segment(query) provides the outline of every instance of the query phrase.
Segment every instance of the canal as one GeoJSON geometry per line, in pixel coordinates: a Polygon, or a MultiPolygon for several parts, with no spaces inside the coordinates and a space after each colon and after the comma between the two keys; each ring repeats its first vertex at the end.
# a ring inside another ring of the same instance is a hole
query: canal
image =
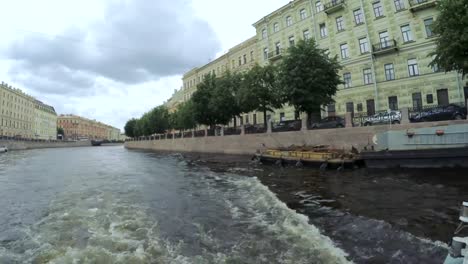
{"type": "Polygon", "coordinates": [[[55,149],[10,152],[0,156],[0,263],[292,263],[442,263],[447,251],[447,242],[457,223],[457,214],[462,200],[468,200],[468,184],[461,179],[462,173],[442,171],[382,171],[322,172],[304,169],[268,167],[250,163],[237,157],[206,161],[204,157],[161,154],[127,150],[122,147],[101,147],[95,148],[55,149]]]}

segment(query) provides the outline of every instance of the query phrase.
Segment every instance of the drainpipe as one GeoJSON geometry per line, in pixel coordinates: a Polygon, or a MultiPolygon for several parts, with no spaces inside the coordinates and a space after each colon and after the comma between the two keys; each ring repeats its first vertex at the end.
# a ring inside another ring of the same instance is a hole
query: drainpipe
{"type": "Polygon", "coordinates": [[[363,13],[364,20],[366,31],[366,35],[369,42],[370,53],[371,67],[372,72],[373,76],[373,80],[375,97],[375,105],[376,111],[379,111],[380,109],[378,96],[377,77],[375,70],[375,64],[374,57],[372,54],[372,43],[369,32],[366,15],[363,3],[363,0],[360,0],[360,3],[361,9],[363,13]]]}

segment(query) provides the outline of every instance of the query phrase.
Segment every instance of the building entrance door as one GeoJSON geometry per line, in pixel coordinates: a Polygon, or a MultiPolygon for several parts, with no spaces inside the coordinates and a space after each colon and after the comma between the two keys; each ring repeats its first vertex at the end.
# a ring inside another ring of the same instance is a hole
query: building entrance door
{"type": "Polygon", "coordinates": [[[375,103],[374,99],[371,99],[366,101],[367,109],[367,115],[370,116],[375,115],[375,103]]]}
{"type": "Polygon", "coordinates": [[[439,89],[441,90],[437,90],[437,93],[438,105],[448,105],[449,103],[448,90],[446,89],[439,89]]]}

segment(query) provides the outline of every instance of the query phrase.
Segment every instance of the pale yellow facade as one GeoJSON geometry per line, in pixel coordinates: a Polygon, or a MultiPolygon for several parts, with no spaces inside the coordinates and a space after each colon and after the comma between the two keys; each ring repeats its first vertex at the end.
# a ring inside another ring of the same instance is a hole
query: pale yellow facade
{"type": "MultiPolygon", "coordinates": [[[[250,50],[254,54],[252,63],[245,63],[246,67],[256,63],[263,65],[280,61],[287,51],[288,47],[305,38],[315,39],[320,48],[327,50],[330,56],[337,56],[343,68],[339,73],[346,85],[341,85],[335,97],[335,104],[324,107],[323,115],[343,115],[347,112],[371,114],[378,111],[453,103],[464,103],[468,97],[468,85],[457,72],[445,73],[436,67],[428,67],[432,59],[429,55],[434,49],[436,36],[432,33],[431,25],[437,18],[436,0],[382,0],[378,1],[348,0],[321,1],[315,0],[294,0],[256,22],[253,26],[256,30],[256,36],[247,41],[250,45],[238,52],[235,47],[226,54],[204,66],[196,68],[184,75],[183,80],[186,93],[185,100],[190,98],[204,74],[211,72],[218,73],[220,69],[234,69],[239,63],[239,57],[243,67],[244,55],[249,59],[250,50]]],[[[299,115],[290,107],[286,107],[269,114],[274,121],[296,119],[299,115]]],[[[244,120],[248,119],[251,123],[262,122],[262,113],[244,114],[244,120]]]]}
{"type": "Polygon", "coordinates": [[[31,97],[20,90],[12,87],[7,84],[2,82],[0,85],[0,135],[4,136],[20,138],[27,138],[29,139],[34,138],[34,128],[35,108],[34,106],[35,98],[31,97]]]}
{"type": "Polygon", "coordinates": [[[55,140],[57,136],[57,115],[53,107],[45,104],[41,101],[35,100],[34,105],[34,138],[44,140],[55,140]]]}
{"type": "Polygon", "coordinates": [[[80,116],[69,114],[71,115],[60,115],[57,120],[57,123],[59,127],[63,128],[65,136],[65,139],[72,140],[120,140],[120,130],[111,126],[102,123],[95,120],[88,119],[80,116]]]}

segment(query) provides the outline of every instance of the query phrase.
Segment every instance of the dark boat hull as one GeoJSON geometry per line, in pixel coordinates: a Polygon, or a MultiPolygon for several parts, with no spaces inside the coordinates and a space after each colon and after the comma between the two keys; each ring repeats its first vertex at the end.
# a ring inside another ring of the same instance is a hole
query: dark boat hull
{"type": "Polygon", "coordinates": [[[361,157],[368,168],[386,169],[389,168],[468,168],[468,147],[464,147],[462,148],[430,149],[418,150],[385,151],[373,152],[365,152],[361,153],[361,157]]]}
{"type": "Polygon", "coordinates": [[[336,160],[331,161],[321,160],[303,160],[283,158],[267,156],[257,155],[257,159],[264,164],[276,165],[287,166],[296,166],[300,165],[301,166],[314,168],[331,169],[336,169],[341,167],[348,169],[352,169],[356,167],[360,167],[359,165],[359,161],[355,160],[346,160],[342,161],[336,160]]]}

